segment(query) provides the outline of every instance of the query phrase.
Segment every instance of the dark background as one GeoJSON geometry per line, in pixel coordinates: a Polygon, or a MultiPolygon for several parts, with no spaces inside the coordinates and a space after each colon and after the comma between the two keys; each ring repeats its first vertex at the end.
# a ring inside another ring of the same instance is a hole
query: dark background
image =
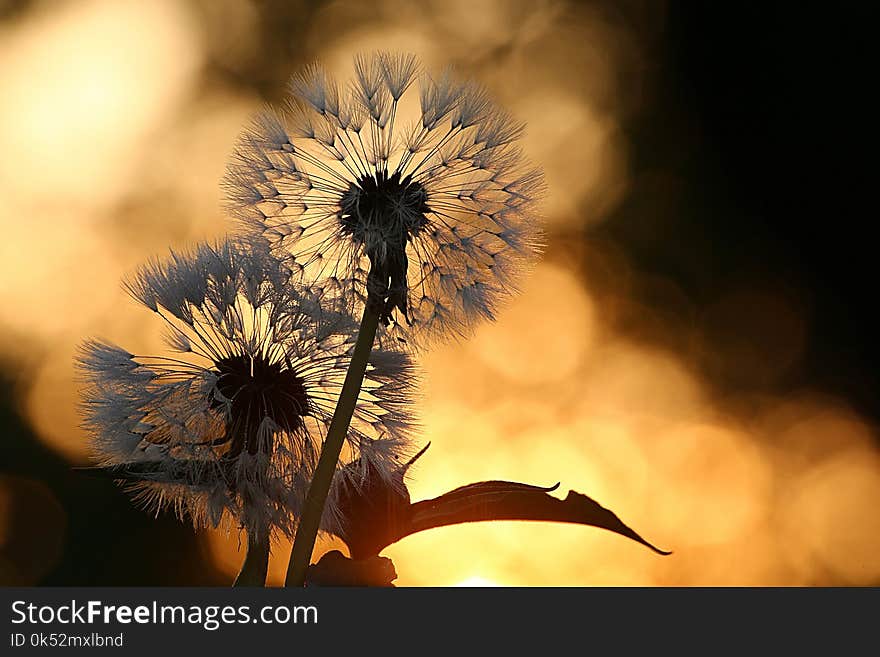
{"type": "MultiPolygon", "coordinates": [[[[644,3],[597,3],[643,35],[651,81],[642,106],[628,118],[624,128],[630,144],[632,189],[610,218],[582,239],[609,241],[625,253],[640,274],[655,274],[675,282],[699,314],[728,292],[755,280],[787,290],[809,319],[809,341],[797,365],[768,378],[721,358],[701,363],[720,391],[781,393],[806,385],[844,398],[870,420],[880,419],[874,315],[876,255],[870,227],[875,220],[867,143],[870,121],[865,99],[877,76],[869,74],[869,18],[863,5],[731,3],[671,3],[661,29],[640,23],[644,3]],[[651,171],[674,173],[675,185],[658,185],[651,171]]],[[[24,504],[12,503],[7,542],[0,552],[0,581],[12,583],[123,585],[226,584],[188,528],[167,515],[156,520],[136,509],[115,484],[78,474],[34,437],[16,411],[17,372],[6,371],[0,399],[0,473],[45,481],[55,499],[23,483],[12,489],[24,504]],[[55,564],[48,573],[27,570],[29,562],[55,564]],[[47,522],[66,529],[46,538],[47,522]]],[[[212,74],[255,89],[269,100],[282,88],[297,33],[309,21],[310,10],[284,13],[284,2],[260,2],[260,24],[266,59],[234,72],[217,62],[212,74]]],[[[721,339],[741,340],[761,350],[763,323],[747,318],[719,329],[721,339]]],[[[0,21],[28,9],[28,2],[0,3],[0,21]]],[[[666,302],[647,289],[634,291],[644,304],[662,307],[666,302]]]]}
{"type": "MultiPolygon", "coordinates": [[[[697,303],[707,304],[746,279],[776,280],[803,292],[809,307],[811,338],[800,367],[778,384],[791,386],[807,381],[841,394],[876,419],[878,411],[877,346],[872,312],[876,293],[875,246],[870,238],[869,163],[865,141],[869,124],[866,96],[869,79],[868,11],[858,3],[836,9],[827,3],[760,3],[722,7],[717,3],[673,3],[668,14],[668,27],[658,50],[659,87],[664,91],[631,129],[639,164],[680,170],[684,186],[670,204],[659,209],[654,222],[622,209],[620,218],[607,223],[609,231],[645,270],[656,270],[676,280],[697,303]],[[655,239],[638,229],[649,224],[678,239],[655,239]]],[[[733,384],[753,386],[756,381],[729,381],[733,384]]]]}

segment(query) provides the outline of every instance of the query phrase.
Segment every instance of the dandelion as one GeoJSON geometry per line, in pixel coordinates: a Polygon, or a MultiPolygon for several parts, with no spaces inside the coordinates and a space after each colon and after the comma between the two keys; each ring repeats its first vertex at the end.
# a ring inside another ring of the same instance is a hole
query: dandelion
{"type": "MultiPolygon", "coordinates": [[[[83,411],[96,459],[105,467],[120,466],[141,503],[157,512],[167,506],[192,519],[196,527],[217,527],[224,518],[247,531],[250,543],[262,544],[268,557],[268,538],[273,532],[291,535],[302,506],[351,356],[357,323],[342,307],[335,307],[313,290],[292,284],[289,270],[266,250],[227,241],[216,246],[206,245],[145,266],[125,284],[134,298],[162,318],[169,354],[144,357],[103,341],[88,341],[82,346],[78,364],[85,381],[83,411]]],[[[414,384],[409,360],[403,352],[376,349],[371,355],[366,377],[346,438],[351,458],[392,481],[408,444],[409,398],[414,384]]],[[[328,524],[339,511],[332,500],[326,510],[328,524]]],[[[350,466],[340,476],[352,476],[350,466]]]]}
{"type": "Polygon", "coordinates": [[[225,180],[232,211],[252,230],[266,237],[274,248],[287,255],[291,268],[311,283],[372,304],[389,334],[418,345],[444,335],[466,336],[480,319],[493,318],[498,301],[515,290],[517,275],[540,248],[541,234],[534,207],[544,188],[542,172],[530,166],[516,145],[524,126],[494,104],[485,89],[473,82],[457,83],[448,70],[437,76],[423,75],[416,86],[419,66],[415,56],[382,54],[355,57],[353,81],[343,88],[317,64],[307,68],[291,81],[290,128],[281,115],[269,109],[258,116],[237,144],[225,180]]]}
{"type": "Polygon", "coordinates": [[[458,83],[448,70],[437,76],[421,75],[417,94],[411,93],[420,68],[414,55],[379,54],[355,57],[353,80],[344,88],[317,65],[310,66],[291,81],[290,129],[280,114],[267,110],[257,117],[236,146],[225,180],[232,210],[248,229],[247,234],[264,238],[301,280],[364,311],[351,363],[306,501],[303,516],[294,541],[287,583],[301,586],[369,354],[381,323],[385,328],[379,337],[394,337],[418,348],[434,338],[467,335],[480,319],[493,318],[498,301],[515,290],[517,274],[539,249],[542,238],[534,207],[543,190],[543,173],[529,165],[516,145],[524,126],[493,103],[485,89],[472,82],[458,83]]]}

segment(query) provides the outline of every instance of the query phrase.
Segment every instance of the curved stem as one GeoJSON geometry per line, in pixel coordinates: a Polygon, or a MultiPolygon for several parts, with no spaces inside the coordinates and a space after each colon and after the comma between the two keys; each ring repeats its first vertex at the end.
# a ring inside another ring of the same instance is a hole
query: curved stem
{"type": "Polygon", "coordinates": [[[264,532],[265,537],[256,538],[249,532],[248,537],[248,543],[246,555],[243,565],[233,584],[236,587],[247,586],[264,587],[267,574],[270,549],[269,531],[264,532]]]}
{"type": "Polygon", "coordinates": [[[303,511],[294,540],[286,578],[285,586],[303,586],[323,513],[324,507],[361,388],[379,322],[379,316],[368,301],[365,307],[353,353],[340,395],[305,502],[303,511]]]}

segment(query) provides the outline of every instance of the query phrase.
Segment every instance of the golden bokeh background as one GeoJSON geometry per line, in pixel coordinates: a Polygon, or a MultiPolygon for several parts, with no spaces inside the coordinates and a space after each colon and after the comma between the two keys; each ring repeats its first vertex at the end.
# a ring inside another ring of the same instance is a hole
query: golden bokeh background
{"type": "MultiPolygon", "coordinates": [[[[386,549],[399,573],[398,585],[451,585],[463,582],[508,585],[773,585],[864,584],[880,582],[880,460],[876,428],[840,396],[805,385],[780,393],[766,386],[794,369],[810,341],[810,318],[798,291],[759,280],[698,308],[673,281],[642,272],[624,248],[592,232],[611,219],[632,188],[631,139],[622,127],[642,107],[651,76],[642,40],[664,21],[662,3],[643,6],[637,30],[599,3],[437,0],[426,2],[253,2],[246,0],[61,0],[9,4],[0,23],[0,359],[12,382],[18,410],[50,456],[70,465],[86,463],[86,437],[78,427],[73,357],[77,343],[94,334],[142,351],[159,344],[158,327],[120,289],[119,280],[147,257],[225,232],[232,225],[223,213],[219,181],[239,130],[263,103],[281,98],[287,76],[313,57],[346,76],[353,53],[380,48],[413,51],[431,68],[450,64],[485,83],[528,127],[524,148],[547,172],[548,253],[523,285],[523,293],[466,342],[443,346],[424,356],[423,435],[433,446],[412,473],[413,499],[431,497],[463,484],[491,478],[570,487],[600,500],[654,543],[676,552],[665,559],[612,534],[587,528],[527,523],[478,524],[425,532],[386,549]],[[754,390],[731,392],[711,375],[714,362],[734,363],[738,380],[756,381],[754,390]],[[761,340],[739,340],[739,321],[761,340]],[[646,288],[660,304],[643,303],[646,288]]],[[[62,557],[67,523],[58,493],[11,461],[0,478],[0,581],[38,584],[62,557]]],[[[233,578],[242,557],[238,537],[208,532],[186,558],[207,560],[220,582],[233,578]]],[[[272,558],[270,582],[282,583],[287,547],[279,546],[272,558]]],[[[137,542],[150,544],[149,525],[140,526],[137,542]]],[[[676,183],[660,173],[654,182],[661,190],[676,183]]]]}

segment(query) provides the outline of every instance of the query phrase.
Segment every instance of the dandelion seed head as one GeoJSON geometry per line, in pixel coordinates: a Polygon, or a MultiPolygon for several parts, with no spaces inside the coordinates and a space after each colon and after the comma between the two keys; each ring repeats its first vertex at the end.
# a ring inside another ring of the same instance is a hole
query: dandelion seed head
{"type": "MultiPolygon", "coordinates": [[[[94,453],[101,465],[126,467],[130,463],[152,464],[133,486],[138,501],[156,511],[168,507],[200,526],[216,526],[224,519],[257,535],[272,531],[290,534],[299,515],[350,359],[357,322],[335,296],[292,282],[290,267],[270,253],[263,238],[253,237],[248,241],[206,245],[147,264],[125,283],[129,292],[163,321],[168,355],[138,356],[114,345],[92,339],[81,346],[78,363],[84,384],[82,410],[94,453]]],[[[415,384],[410,360],[404,353],[376,349],[370,360],[362,393],[358,401],[346,443],[349,460],[358,459],[390,478],[409,446],[411,399],[415,384]]],[[[338,510],[329,504],[326,517],[332,519],[338,510]]]]}
{"type": "Polygon", "coordinates": [[[492,318],[499,302],[516,291],[518,277],[541,249],[543,240],[537,205],[544,192],[543,177],[516,146],[525,126],[496,104],[484,88],[473,81],[459,82],[449,68],[436,75],[423,70],[414,55],[378,53],[355,57],[351,82],[339,85],[319,66],[308,67],[293,79],[288,112],[283,116],[269,109],[255,119],[236,145],[224,182],[230,208],[251,232],[263,236],[294,274],[312,286],[343,297],[352,307],[375,302],[384,325],[379,342],[401,340],[416,348],[441,337],[468,335],[479,320],[492,318]]]}

